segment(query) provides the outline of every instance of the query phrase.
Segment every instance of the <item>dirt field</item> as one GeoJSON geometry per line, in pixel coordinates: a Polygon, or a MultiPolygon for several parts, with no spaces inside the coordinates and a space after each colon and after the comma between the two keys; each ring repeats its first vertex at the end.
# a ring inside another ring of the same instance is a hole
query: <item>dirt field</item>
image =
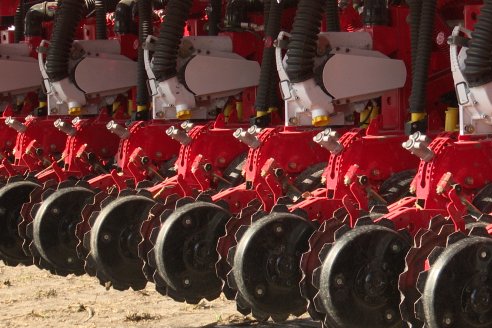
{"type": "Polygon", "coordinates": [[[153,327],[172,328],[205,327],[209,328],[226,327],[318,327],[307,319],[293,320],[281,325],[269,324],[259,324],[238,314],[235,310],[235,304],[222,298],[213,302],[203,302],[198,305],[192,305],[177,303],[156,293],[153,285],[149,284],[145,290],[137,292],[133,291],[119,292],[112,289],[108,291],[93,278],[86,276],[79,277],[69,276],[65,278],[53,276],[34,267],[7,267],[0,261],[0,327],[153,327]]]}

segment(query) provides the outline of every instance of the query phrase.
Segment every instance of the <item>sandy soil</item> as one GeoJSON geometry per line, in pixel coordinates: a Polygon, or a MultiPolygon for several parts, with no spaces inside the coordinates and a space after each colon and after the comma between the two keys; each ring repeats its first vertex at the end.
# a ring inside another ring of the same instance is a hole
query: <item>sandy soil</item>
{"type": "Polygon", "coordinates": [[[293,320],[280,325],[268,324],[260,324],[235,312],[235,304],[222,298],[212,302],[203,302],[198,305],[192,305],[177,303],[156,293],[153,285],[149,284],[145,290],[120,292],[111,289],[107,290],[93,278],[87,276],[77,277],[73,276],[57,277],[33,267],[7,267],[0,261],[0,327],[160,327],[165,328],[224,327],[318,327],[307,319],[293,320]]]}

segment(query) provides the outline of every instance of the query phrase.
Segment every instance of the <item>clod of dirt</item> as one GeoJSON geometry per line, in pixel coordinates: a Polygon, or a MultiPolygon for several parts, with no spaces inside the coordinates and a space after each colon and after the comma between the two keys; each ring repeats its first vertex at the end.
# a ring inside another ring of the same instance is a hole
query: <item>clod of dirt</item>
{"type": "Polygon", "coordinates": [[[4,280],[3,283],[4,286],[9,287],[13,285],[11,283],[10,280],[4,280]]]}
{"type": "Polygon", "coordinates": [[[136,322],[144,321],[157,320],[161,317],[159,316],[155,316],[148,313],[130,313],[125,317],[125,321],[136,322]]]}
{"type": "Polygon", "coordinates": [[[29,316],[37,318],[45,318],[45,316],[38,312],[35,312],[35,310],[33,310],[27,315],[29,316]]]}
{"type": "Polygon", "coordinates": [[[54,289],[50,289],[46,291],[44,290],[38,290],[36,294],[36,298],[38,299],[45,298],[54,298],[58,296],[57,293],[58,292],[54,289]]]}
{"type": "Polygon", "coordinates": [[[212,307],[212,305],[204,300],[201,301],[193,307],[193,310],[204,309],[211,309],[212,307]]]}

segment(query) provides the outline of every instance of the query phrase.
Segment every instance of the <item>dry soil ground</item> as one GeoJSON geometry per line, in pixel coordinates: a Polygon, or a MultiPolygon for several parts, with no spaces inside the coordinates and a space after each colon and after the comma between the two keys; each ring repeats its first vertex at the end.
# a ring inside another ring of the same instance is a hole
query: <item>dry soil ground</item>
{"type": "Polygon", "coordinates": [[[198,305],[192,305],[177,303],[156,293],[153,285],[149,284],[145,290],[120,292],[111,289],[107,290],[93,278],[87,276],[77,277],[73,276],[57,277],[33,267],[7,267],[0,261],[0,327],[153,327],[172,328],[205,327],[209,328],[254,327],[283,327],[287,328],[300,327],[318,327],[307,319],[293,320],[281,325],[256,323],[250,318],[239,315],[235,310],[235,304],[222,298],[212,302],[203,302],[198,305]]]}

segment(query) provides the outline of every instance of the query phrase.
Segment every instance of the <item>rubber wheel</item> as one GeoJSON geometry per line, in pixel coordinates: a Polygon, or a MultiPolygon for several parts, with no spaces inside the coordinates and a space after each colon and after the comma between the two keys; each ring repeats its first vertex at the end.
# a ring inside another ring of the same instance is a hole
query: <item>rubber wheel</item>
{"type": "Polygon", "coordinates": [[[426,327],[431,328],[463,327],[472,328],[492,327],[492,239],[481,237],[472,237],[463,239],[445,248],[439,257],[429,270],[422,297],[422,301],[426,327]]]}
{"type": "Polygon", "coordinates": [[[252,224],[245,233],[238,244],[234,259],[233,274],[240,294],[252,307],[253,315],[257,312],[263,313],[277,321],[285,320],[291,314],[298,315],[306,311],[306,302],[300,294],[299,285],[301,278],[301,271],[299,265],[301,256],[309,247],[308,240],[310,235],[314,232],[315,228],[313,223],[290,213],[272,213],[252,224]]]}
{"type": "Polygon", "coordinates": [[[20,181],[10,183],[0,189],[0,258],[6,264],[10,266],[15,266],[19,264],[29,265],[33,264],[33,259],[25,254],[22,247],[23,240],[18,234],[18,226],[22,219],[20,213],[23,204],[29,201],[30,192],[40,185],[30,181],[20,181]]]}
{"type": "Polygon", "coordinates": [[[162,226],[158,235],[155,246],[155,258],[158,272],[168,286],[168,295],[179,301],[184,300],[190,303],[196,303],[203,299],[212,300],[220,296],[222,288],[222,283],[215,270],[215,264],[218,260],[218,255],[216,249],[218,238],[225,233],[225,225],[231,216],[228,211],[217,205],[205,202],[195,202],[177,208],[166,220],[162,226]]]}
{"type": "Polygon", "coordinates": [[[325,324],[330,327],[343,328],[380,328],[384,327],[391,328],[401,327],[402,323],[399,312],[400,295],[398,288],[398,276],[404,270],[406,253],[410,247],[409,243],[402,235],[391,229],[377,225],[359,226],[348,231],[335,242],[322,261],[319,284],[320,288],[319,295],[323,308],[323,312],[326,313],[325,324]]]}
{"type": "Polygon", "coordinates": [[[142,272],[143,262],[138,256],[138,244],[142,240],[139,232],[142,222],[146,219],[151,208],[155,203],[152,199],[138,195],[131,195],[119,198],[110,203],[101,210],[95,221],[90,234],[90,250],[95,261],[96,265],[97,275],[100,279],[102,283],[111,282],[113,287],[118,290],[124,290],[131,287],[135,290],[144,288],[147,282],[142,272]]]}

